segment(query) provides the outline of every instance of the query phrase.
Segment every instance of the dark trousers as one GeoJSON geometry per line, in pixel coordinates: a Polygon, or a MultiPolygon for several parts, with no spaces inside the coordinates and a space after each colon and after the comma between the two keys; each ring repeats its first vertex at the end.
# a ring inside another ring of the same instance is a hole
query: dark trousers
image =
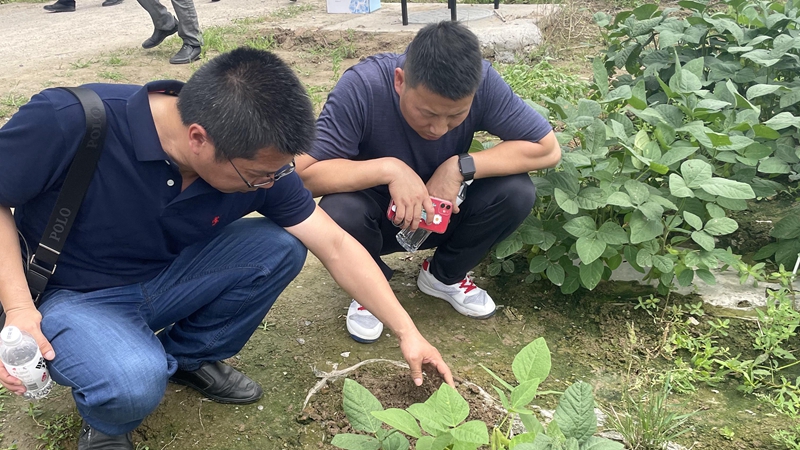
{"type": "MultiPolygon", "coordinates": [[[[431,271],[435,278],[446,284],[451,284],[459,281],[482,260],[492,247],[510,235],[530,213],[535,201],[535,187],[527,173],[508,176],[475,180],[468,188],[465,201],[461,204],[459,214],[453,215],[446,232],[442,234],[432,233],[422,245],[420,249],[437,248],[431,263],[431,271]]],[[[373,257],[387,278],[391,278],[393,271],[380,259],[381,255],[405,251],[395,238],[399,230],[385,215],[391,199],[371,189],[355,192],[331,194],[323,197],[319,204],[339,225],[361,243],[373,257]]]]}

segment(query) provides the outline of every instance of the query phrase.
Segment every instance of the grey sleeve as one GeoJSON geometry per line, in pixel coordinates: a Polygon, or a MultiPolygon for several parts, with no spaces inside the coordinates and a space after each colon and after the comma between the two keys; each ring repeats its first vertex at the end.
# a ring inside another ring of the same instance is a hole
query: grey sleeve
{"type": "Polygon", "coordinates": [[[482,95],[482,117],[478,125],[480,129],[497,136],[504,141],[511,140],[524,140],[537,143],[551,131],[552,127],[547,120],[517,96],[494,68],[490,67],[481,85],[482,95]]]}
{"type": "Polygon", "coordinates": [[[325,105],[317,121],[317,136],[313,146],[308,154],[318,160],[324,160],[338,158],[352,159],[359,153],[359,144],[364,136],[369,92],[367,86],[358,74],[352,70],[348,70],[343,75],[328,97],[325,105]]]}

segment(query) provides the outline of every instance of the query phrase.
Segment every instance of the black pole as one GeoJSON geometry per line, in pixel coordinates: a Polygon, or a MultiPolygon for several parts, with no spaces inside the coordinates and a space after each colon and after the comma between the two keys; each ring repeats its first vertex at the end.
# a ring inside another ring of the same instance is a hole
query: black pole
{"type": "Polygon", "coordinates": [[[500,0],[494,0],[494,9],[499,9],[500,0]]]}
{"type": "Polygon", "coordinates": [[[407,0],[401,0],[402,21],[402,26],[407,26],[408,24],[408,13],[407,0]]]}
{"type": "Polygon", "coordinates": [[[457,7],[456,9],[457,0],[452,0],[451,17],[451,21],[457,21],[457,7]]]}

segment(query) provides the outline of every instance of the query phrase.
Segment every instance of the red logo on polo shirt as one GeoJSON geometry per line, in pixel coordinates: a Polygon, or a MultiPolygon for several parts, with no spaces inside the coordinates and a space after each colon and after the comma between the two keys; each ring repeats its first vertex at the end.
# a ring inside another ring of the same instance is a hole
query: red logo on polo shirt
{"type": "Polygon", "coordinates": [[[216,226],[219,222],[220,221],[220,217],[219,216],[215,216],[211,222],[212,227],[213,226],[216,226]]]}

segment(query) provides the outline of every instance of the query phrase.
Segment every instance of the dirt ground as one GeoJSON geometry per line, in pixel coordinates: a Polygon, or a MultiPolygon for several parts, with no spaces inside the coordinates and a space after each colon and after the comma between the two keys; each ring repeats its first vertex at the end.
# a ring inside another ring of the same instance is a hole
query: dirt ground
{"type": "MultiPolygon", "coordinates": [[[[170,384],[161,405],[133,434],[137,450],[194,449],[328,449],[333,434],[350,429],[341,409],[341,379],[312,396],[308,408],[301,410],[309,390],[317,381],[314,371],[342,369],[371,358],[402,359],[396,340],[388,332],[374,345],[357,344],[347,336],[344,318],[350,298],[336,285],[319,262],[311,255],[299,277],[289,286],[241,353],[228,361],[264,386],[265,396],[255,404],[243,406],[222,405],[204,400],[194,391],[170,384]]],[[[544,335],[553,356],[553,370],[542,390],[562,390],[578,379],[592,384],[601,407],[619,401],[631,376],[660,371],[666,362],[652,362],[648,356],[662,332],[643,311],[636,309],[637,297],[650,293],[647,289],[624,283],[602,284],[593,293],[564,296],[548,283],[525,284],[520,273],[489,278],[479,266],[476,280],[503,307],[495,317],[480,322],[458,315],[448,304],[420,293],[415,286],[419,265],[428,252],[389,255],[384,259],[397,271],[391,286],[424,335],[437,346],[458,377],[476,383],[491,392],[492,379],[479,365],[485,365],[505,379],[512,380],[511,363],[514,355],[533,339],[544,335]],[[631,329],[639,338],[631,342],[631,329]]],[[[94,82],[142,83],[161,78],[187,79],[198,65],[170,66],[167,59],[181,44],[174,36],[155,50],[143,51],[138,44],[152,32],[149,18],[133,0],[108,8],[100,8],[100,0],[80,0],[75,14],[45,14],[40,4],[16,3],[0,6],[0,126],[31,95],[46,87],[94,82]]],[[[322,32],[317,29],[328,20],[321,0],[300,0],[296,5],[284,0],[223,0],[214,4],[203,0],[196,3],[202,26],[208,30],[206,59],[223,49],[246,43],[272,49],[296,69],[318,109],[341,72],[364,56],[385,51],[401,51],[413,36],[409,33],[371,34],[358,31],[322,32]],[[285,25],[291,21],[307,24],[290,31],[285,25]]],[[[735,392],[735,382],[673,399],[678,408],[703,411],[680,443],[699,449],[776,449],[768,436],[778,420],[769,407],[735,392]],[[734,437],[722,438],[719,429],[730,426],[734,437]]],[[[17,398],[0,397],[0,449],[74,449],[79,421],[69,390],[59,387],[45,400],[33,406],[17,398]]],[[[386,407],[402,407],[425,399],[441,382],[433,376],[420,388],[413,387],[404,370],[378,362],[356,371],[350,376],[371,389],[386,407]]],[[[473,391],[460,388],[470,401],[473,414],[491,423],[495,413],[481,403],[473,391]]],[[[556,397],[546,395],[536,401],[542,408],[554,408],[556,397]]]]}

